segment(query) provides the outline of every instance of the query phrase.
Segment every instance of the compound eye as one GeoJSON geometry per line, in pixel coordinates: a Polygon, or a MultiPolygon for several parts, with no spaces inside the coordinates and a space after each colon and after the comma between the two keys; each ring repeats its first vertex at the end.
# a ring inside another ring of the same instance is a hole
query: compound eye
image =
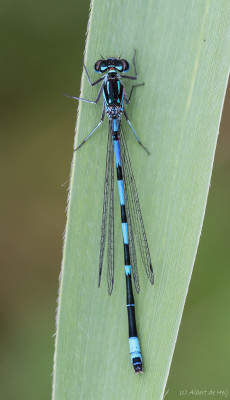
{"type": "Polygon", "coordinates": [[[123,59],[121,59],[120,62],[121,62],[123,71],[121,72],[127,72],[129,69],[129,64],[127,60],[123,59]]]}
{"type": "Polygon", "coordinates": [[[98,60],[95,64],[94,68],[96,72],[101,73],[105,72],[107,70],[108,66],[106,62],[107,61],[102,60],[98,60]]]}
{"type": "Polygon", "coordinates": [[[114,64],[114,65],[117,71],[118,70],[119,72],[123,72],[123,65],[121,61],[119,60],[120,61],[116,61],[114,64]]]}

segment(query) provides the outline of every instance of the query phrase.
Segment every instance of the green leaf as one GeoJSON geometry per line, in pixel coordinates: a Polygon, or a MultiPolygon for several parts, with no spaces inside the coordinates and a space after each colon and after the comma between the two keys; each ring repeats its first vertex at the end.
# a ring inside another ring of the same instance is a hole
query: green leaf
{"type": "MultiPolygon", "coordinates": [[[[220,119],[227,82],[230,60],[230,0],[186,0],[118,1],[94,0],[92,4],[85,54],[85,61],[92,80],[96,80],[99,76],[92,69],[97,58],[121,55],[131,63],[134,48],[138,49],[136,59],[140,82],[145,81],[145,86],[136,89],[131,103],[127,108],[129,118],[143,143],[151,152],[149,158],[141,148],[125,121],[124,128],[142,208],[143,216],[155,273],[155,286],[151,286],[146,278],[143,266],[139,263],[141,291],[139,295],[135,295],[137,323],[144,363],[144,374],[135,376],[129,354],[123,251],[118,194],[115,187],[115,281],[113,294],[109,297],[107,293],[106,270],[104,266],[101,288],[97,288],[98,276],[98,265],[108,121],[102,125],[73,157],[58,307],[56,344],[53,383],[53,400],[94,399],[162,399],[169,371],[201,232],[209,188],[220,119]]],[[[79,144],[100,121],[102,105],[101,101],[97,106],[80,102],[75,143],[79,144]]],[[[97,88],[91,88],[83,71],[81,98],[96,99],[97,88]]],[[[128,94],[132,83],[124,81],[128,94]]]]}

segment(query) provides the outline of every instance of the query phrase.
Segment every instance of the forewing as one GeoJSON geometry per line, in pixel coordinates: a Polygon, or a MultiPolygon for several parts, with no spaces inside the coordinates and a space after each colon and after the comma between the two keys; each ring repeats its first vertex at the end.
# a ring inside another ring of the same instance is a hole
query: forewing
{"type": "Polygon", "coordinates": [[[109,200],[109,218],[108,239],[108,267],[107,272],[108,292],[110,296],[111,294],[113,289],[114,279],[114,150],[112,145],[111,160],[110,185],[109,200]]]}
{"type": "MultiPolygon", "coordinates": [[[[105,177],[104,184],[104,192],[103,209],[102,214],[101,237],[100,243],[99,266],[99,275],[98,286],[100,286],[101,281],[101,277],[103,264],[104,252],[106,237],[107,227],[108,223],[107,219],[108,209],[110,207],[111,177],[112,173],[111,169],[113,164],[112,158],[113,160],[113,147],[112,138],[110,130],[109,129],[108,136],[107,150],[106,161],[105,177]]],[[[108,287],[113,287],[113,280],[108,287]]],[[[111,290],[110,295],[112,291],[113,290],[111,290]]],[[[109,266],[108,269],[109,271],[109,266]]]]}
{"type": "Polygon", "coordinates": [[[125,178],[125,182],[127,194],[130,215],[131,217],[131,225],[135,233],[143,264],[148,278],[151,284],[155,283],[154,282],[154,278],[152,265],[150,253],[147,239],[145,231],[141,209],[137,190],[134,177],[130,160],[127,146],[122,127],[121,125],[120,139],[121,143],[121,148],[123,168],[123,173],[125,178]]]}

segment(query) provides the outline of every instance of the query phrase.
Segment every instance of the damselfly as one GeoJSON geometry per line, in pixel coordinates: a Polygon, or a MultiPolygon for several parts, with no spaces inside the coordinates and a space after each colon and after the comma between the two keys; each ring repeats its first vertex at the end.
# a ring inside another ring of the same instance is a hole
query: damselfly
{"type": "Polygon", "coordinates": [[[94,68],[97,73],[103,73],[104,75],[93,83],[84,64],[84,68],[91,87],[101,82],[101,86],[95,101],[88,100],[72,96],[67,96],[75,99],[84,101],[88,103],[97,104],[102,94],[104,98],[102,113],[100,121],[97,125],[79,145],[73,150],[78,150],[88,139],[102,123],[106,112],[109,120],[108,140],[107,149],[105,177],[100,248],[99,263],[99,278],[98,285],[100,287],[106,236],[108,230],[107,279],[108,283],[108,294],[112,293],[114,281],[114,154],[115,158],[121,211],[122,232],[123,236],[127,302],[128,319],[129,329],[129,343],[131,359],[135,372],[143,372],[143,368],[141,352],[138,338],[135,318],[134,299],[132,287],[131,272],[137,293],[140,291],[134,235],[138,245],[143,264],[145,268],[147,276],[151,284],[154,284],[154,279],[151,259],[147,240],[137,191],[126,142],[121,122],[121,116],[123,114],[138,142],[145,150],[149,154],[148,150],[142,144],[129,120],[127,113],[124,107],[124,103],[129,104],[133,93],[133,89],[144,84],[132,85],[129,97],[127,97],[121,80],[125,78],[132,80],[137,80],[137,72],[135,60],[136,51],[134,52],[133,63],[135,72],[135,76],[119,75],[129,71],[129,62],[120,58],[113,58],[101,59],[96,62],[94,68]]]}

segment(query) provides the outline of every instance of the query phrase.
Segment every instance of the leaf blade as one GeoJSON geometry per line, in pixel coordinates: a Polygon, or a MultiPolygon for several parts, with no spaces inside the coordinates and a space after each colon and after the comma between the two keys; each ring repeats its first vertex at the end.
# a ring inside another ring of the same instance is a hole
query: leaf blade
{"type": "MultiPolygon", "coordinates": [[[[123,264],[123,256],[118,199],[115,194],[115,238],[116,242],[115,283],[113,296],[108,299],[106,287],[106,274],[103,274],[101,289],[97,289],[98,258],[102,205],[107,130],[106,123],[83,147],[74,160],[65,239],[58,317],[58,327],[53,387],[53,399],[98,398],[102,399],[129,398],[162,398],[194,262],[205,211],[219,125],[229,68],[229,22],[230,10],[227,1],[213,2],[173,2],[165,0],[160,2],[151,1],[137,2],[93,2],[86,51],[86,65],[93,66],[97,56],[96,51],[102,52],[103,56],[119,56],[121,51],[125,49],[123,57],[132,60],[133,47],[137,48],[137,64],[140,82],[144,80],[146,84],[134,98],[128,110],[129,117],[144,144],[150,146],[151,158],[144,156],[125,123],[126,136],[139,195],[156,278],[156,286],[152,289],[145,278],[143,268],[139,265],[141,288],[140,296],[136,296],[137,321],[144,360],[145,375],[141,378],[133,375],[128,352],[124,273],[120,268],[123,264]],[[141,32],[135,33],[141,21],[141,32]]],[[[79,143],[99,121],[101,108],[80,103],[78,125],[79,143]]],[[[88,87],[87,78],[83,76],[82,97],[94,98],[96,91],[88,87]]]]}

